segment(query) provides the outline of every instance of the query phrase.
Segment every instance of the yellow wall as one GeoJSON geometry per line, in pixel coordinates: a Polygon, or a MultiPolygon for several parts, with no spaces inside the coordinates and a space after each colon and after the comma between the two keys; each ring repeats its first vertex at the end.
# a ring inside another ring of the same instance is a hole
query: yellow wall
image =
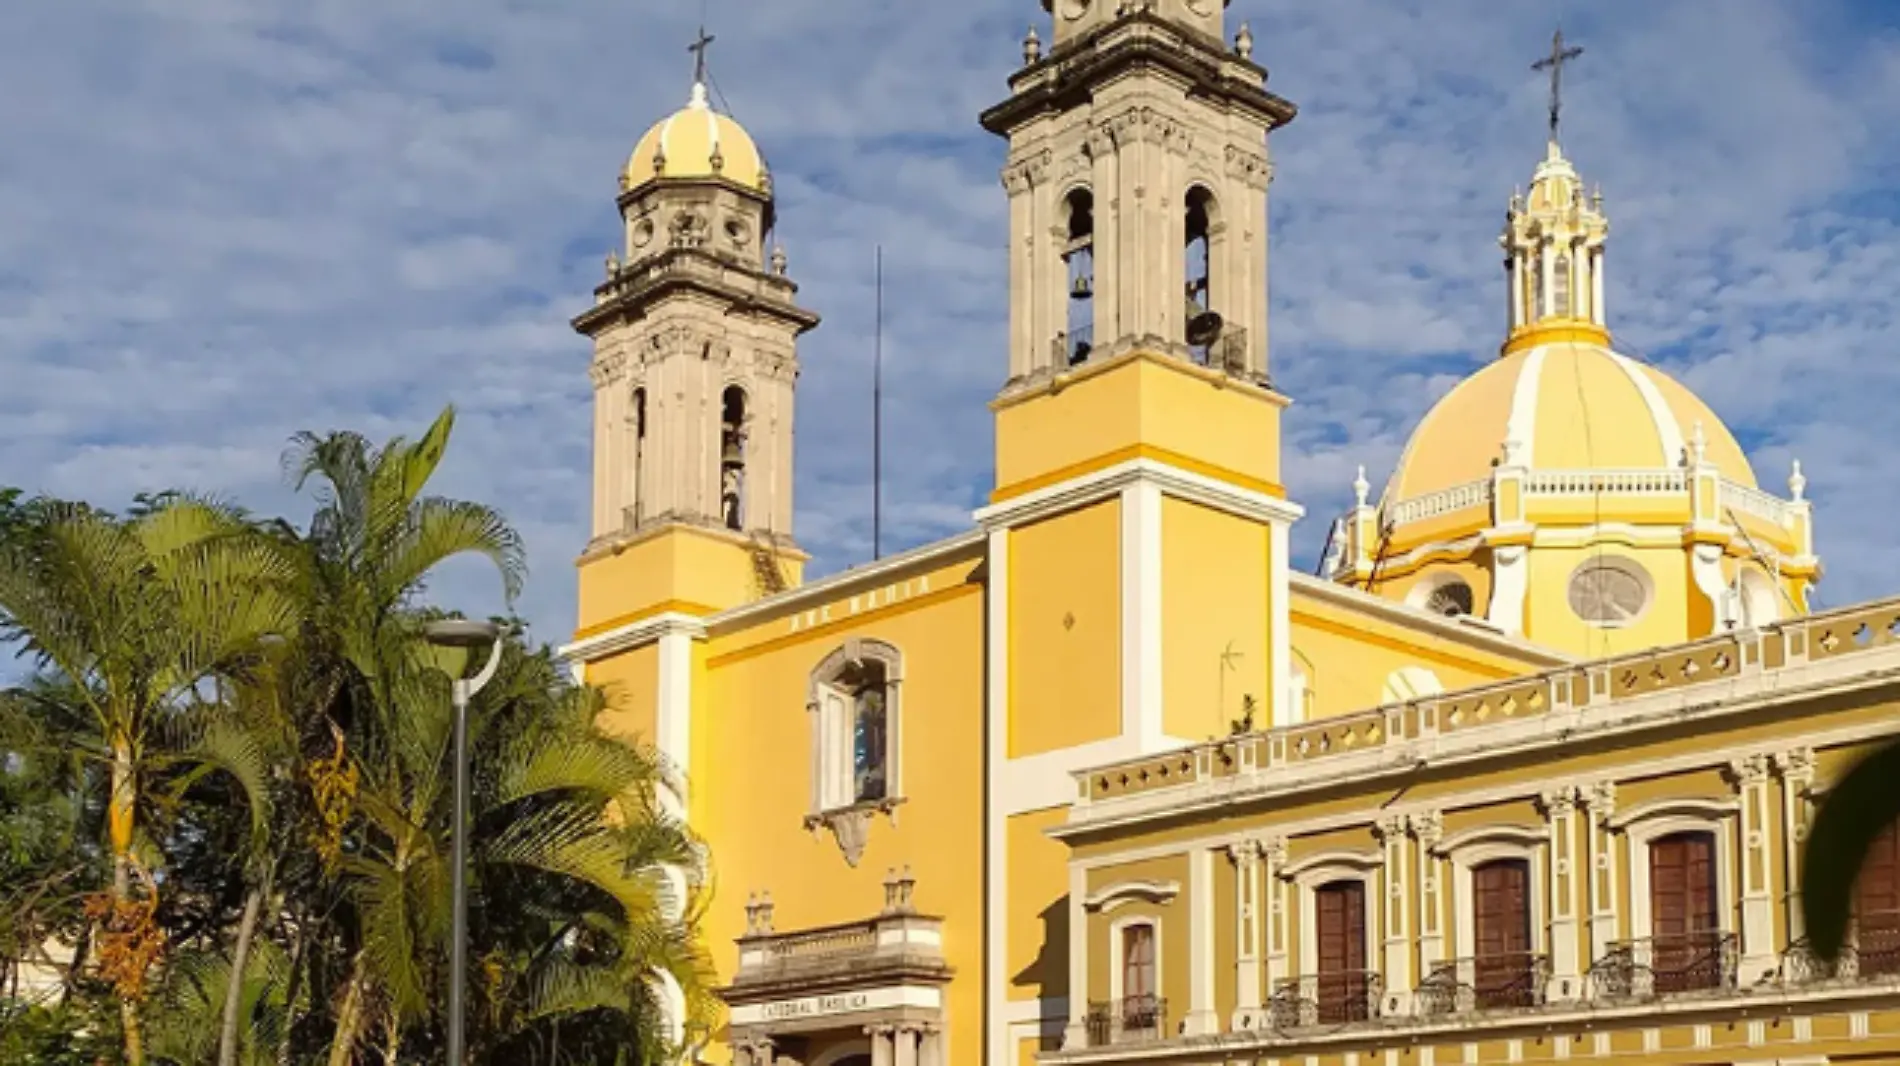
{"type": "Polygon", "coordinates": [[[1065,819],[1067,808],[1056,808],[1007,818],[1007,876],[1011,888],[1003,905],[1007,911],[1008,999],[1015,1001],[1066,996],[1069,984],[1068,955],[1069,943],[1067,848],[1046,833],[1065,819]]]}
{"type": "Polygon", "coordinates": [[[1173,357],[1135,351],[1061,374],[1049,389],[996,401],[996,498],[1005,498],[1143,455],[1274,495],[1281,495],[1279,413],[1286,401],[1273,393],[1173,357]]]}
{"type": "Polygon", "coordinates": [[[603,727],[618,736],[631,737],[649,745],[657,742],[658,647],[652,643],[624,652],[611,658],[588,664],[585,671],[586,683],[603,690],[606,706],[602,719],[603,727]]]}
{"type": "Polygon", "coordinates": [[[1115,736],[1121,730],[1121,503],[1115,498],[1010,531],[1008,579],[1010,731],[1009,752],[1015,758],[1115,736]]]}
{"type": "Polygon", "coordinates": [[[1328,717],[1371,709],[1381,704],[1387,676],[1404,666],[1416,666],[1432,671],[1448,691],[1524,674],[1550,663],[1545,653],[1507,654],[1416,626],[1410,628],[1364,612],[1353,611],[1295,590],[1292,608],[1292,644],[1296,658],[1306,670],[1313,716],[1328,717]]]}
{"type": "MultiPolygon", "coordinates": [[[[759,593],[751,551],[742,538],[728,532],[681,525],[660,527],[627,542],[595,552],[580,561],[578,639],[667,611],[706,615],[755,600],[759,593]]],[[[801,574],[802,557],[789,553],[779,555],[779,567],[789,583],[796,584],[801,574]]]]}
{"type": "Polygon", "coordinates": [[[1712,618],[1707,597],[1694,586],[1687,553],[1681,548],[1634,548],[1611,542],[1580,548],[1541,547],[1529,553],[1529,588],[1525,613],[1525,630],[1531,640],[1583,656],[1599,657],[1663,646],[1707,635],[1712,618]],[[1649,607],[1635,623],[1615,628],[1590,625],[1576,616],[1568,601],[1570,578],[1578,566],[1599,556],[1635,561],[1648,573],[1654,590],[1649,607]]]}
{"type": "Polygon", "coordinates": [[[1164,731],[1171,736],[1193,740],[1228,735],[1231,722],[1241,719],[1243,698],[1251,695],[1257,703],[1256,720],[1267,723],[1271,688],[1268,630],[1269,590],[1269,527],[1181,500],[1164,499],[1162,509],[1162,650],[1166,696],[1163,713],[1164,731]]]}

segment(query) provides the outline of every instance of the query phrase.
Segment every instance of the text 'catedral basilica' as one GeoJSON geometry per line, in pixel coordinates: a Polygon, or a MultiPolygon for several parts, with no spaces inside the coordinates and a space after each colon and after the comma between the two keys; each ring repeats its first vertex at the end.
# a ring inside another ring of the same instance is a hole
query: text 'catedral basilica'
{"type": "MultiPolygon", "coordinates": [[[[1046,0],[1007,97],[980,117],[1008,146],[1008,348],[996,361],[995,484],[967,533],[817,581],[803,582],[792,497],[798,337],[818,325],[773,234],[773,181],[759,146],[695,84],[688,103],[638,140],[619,182],[625,244],[574,326],[594,342],[593,536],[579,562],[579,632],[564,653],[610,694],[612,727],[647,738],[679,769],[683,786],[662,798],[708,842],[715,876],[704,924],[726,1006],[715,1029],[685,1035],[703,1061],[751,1066],[1003,1066],[1132,1062],[1195,1066],[1439,1066],[1585,1060],[1672,1064],[1900,1062],[1900,845],[1889,832],[1862,872],[1847,956],[1826,966],[1805,949],[1798,853],[1817,801],[1853,758],[1900,723],[1900,600],[1810,613],[1819,567],[1800,469],[1766,489],[1721,418],[1681,384],[1612,343],[1608,208],[1552,138],[1501,232],[1499,352],[1427,413],[1380,493],[1359,477],[1354,507],[1335,521],[1321,578],[1290,568],[1289,529],[1305,512],[1282,489],[1280,414],[1269,358],[1269,139],[1297,110],[1269,90],[1247,26],[1231,26],[1222,0],[1046,0]]],[[[1569,55],[1560,39],[1544,64],[1555,80],[1569,55]]]]}

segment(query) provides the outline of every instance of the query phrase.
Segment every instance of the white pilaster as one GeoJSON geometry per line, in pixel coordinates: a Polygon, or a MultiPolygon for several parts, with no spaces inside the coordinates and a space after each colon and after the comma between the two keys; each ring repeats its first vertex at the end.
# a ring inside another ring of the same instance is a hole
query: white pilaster
{"type": "Polygon", "coordinates": [[[1271,658],[1271,723],[1276,727],[1294,724],[1302,720],[1304,712],[1302,691],[1294,688],[1291,643],[1291,602],[1289,568],[1289,525],[1275,520],[1269,524],[1269,643],[1271,658]]]}
{"type": "Polygon", "coordinates": [[[1594,299],[1592,255],[1586,245],[1577,244],[1572,246],[1572,257],[1576,272],[1572,287],[1572,298],[1576,317],[1594,321],[1594,299]]]}
{"type": "Polygon", "coordinates": [[[1068,1018],[1063,1037],[1062,1051],[1076,1051],[1088,1048],[1087,1005],[1090,999],[1089,976],[1089,934],[1086,911],[1083,902],[1087,895],[1086,869],[1077,864],[1072,864],[1069,871],[1068,914],[1068,1018]]]}
{"type": "Polygon", "coordinates": [[[1539,802],[1546,815],[1549,836],[1547,869],[1550,979],[1545,998],[1557,1001],[1580,998],[1582,981],[1578,955],[1578,913],[1576,876],[1574,815],[1576,803],[1575,789],[1568,785],[1544,791],[1539,802]]]}
{"type": "MultiPolygon", "coordinates": [[[[1003,800],[1009,726],[1009,534],[1007,529],[994,529],[988,535],[986,596],[987,642],[986,756],[985,775],[989,810],[985,832],[986,885],[985,898],[986,974],[984,984],[988,1010],[985,1061],[993,1066],[1013,1062],[1007,1025],[1001,1023],[1007,1006],[1008,971],[1007,906],[1007,822],[1003,800]]],[[[891,1066],[888,1060],[872,1066],[891,1066]]]]}
{"type": "Polygon", "coordinates": [[[1258,842],[1250,840],[1231,845],[1228,850],[1235,869],[1236,1005],[1230,1028],[1238,1032],[1250,1031],[1262,1026],[1261,956],[1263,908],[1261,890],[1262,849],[1258,842]]]}
{"type": "Polygon", "coordinates": [[[1554,246],[1550,237],[1540,238],[1539,249],[1541,267],[1539,280],[1541,297],[1541,313],[1539,319],[1551,317],[1554,312],[1555,298],[1554,246]]]}
{"type": "Polygon", "coordinates": [[[1600,780],[1582,792],[1581,798],[1587,810],[1585,823],[1588,863],[1590,949],[1592,962],[1605,956],[1617,938],[1615,844],[1606,825],[1615,812],[1616,794],[1614,783],[1600,780]]]}
{"type": "Polygon", "coordinates": [[[1162,672],[1162,613],[1161,530],[1162,495],[1158,485],[1142,479],[1122,490],[1121,541],[1123,658],[1122,735],[1138,738],[1144,750],[1157,750],[1164,744],[1162,672]]]}
{"type": "MultiPolygon", "coordinates": [[[[895,1028],[889,1025],[867,1026],[866,1033],[870,1037],[872,1066],[895,1066],[895,1028]]],[[[1006,1032],[1007,1026],[1001,1027],[1006,1032]]]]}
{"type": "Polygon", "coordinates": [[[1286,846],[1283,839],[1275,838],[1265,841],[1262,848],[1262,877],[1265,887],[1267,914],[1267,937],[1266,994],[1271,996],[1279,983],[1287,978],[1290,935],[1289,929],[1290,915],[1286,900],[1287,884],[1281,874],[1286,862],[1286,846]]]}
{"type": "Polygon", "coordinates": [[[922,1034],[920,1028],[914,1024],[897,1025],[893,1034],[894,1044],[894,1066],[919,1066],[919,1045],[922,1034]]]}
{"type": "Polygon", "coordinates": [[[684,822],[690,809],[691,728],[692,694],[691,658],[693,637],[685,631],[674,629],[663,633],[657,641],[656,746],[677,776],[678,794],[667,788],[660,789],[661,807],[684,822]]]}
{"type": "Polygon", "coordinates": [[[1184,1020],[1184,1033],[1190,1036],[1218,1033],[1221,1029],[1214,1005],[1215,974],[1214,879],[1215,875],[1214,852],[1211,848],[1200,848],[1191,853],[1189,874],[1190,964],[1190,1005],[1184,1020]]]}
{"type": "Polygon", "coordinates": [[[1801,939],[1805,934],[1805,921],[1800,902],[1801,885],[1800,876],[1801,848],[1805,842],[1811,813],[1809,792],[1814,779],[1814,757],[1811,749],[1798,748],[1774,754],[1774,764],[1782,782],[1782,860],[1787,882],[1784,896],[1789,942],[1801,939]]]}
{"type": "Polygon", "coordinates": [[[1524,280],[1522,255],[1513,250],[1508,264],[1509,278],[1509,290],[1507,296],[1509,323],[1509,330],[1514,330],[1525,322],[1524,305],[1524,280]]]}
{"type": "Polygon", "coordinates": [[[1603,273],[1603,250],[1601,246],[1591,248],[1592,306],[1593,321],[1599,325],[1607,325],[1605,305],[1605,287],[1603,273]]]}
{"type": "Polygon", "coordinates": [[[1770,758],[1764,754],[1733,760],[1728,768],[1740,799],[1741,970],[1737,977],[1743,987],[1750,987],[1776,970],[1778,958],[1773,936],[1773,902],[1770,884],[1770,853],[1768,827],[1770,814],[1768,790],[1770,758]]]}
{"type": "Polygon", "coordinates": [[[1387,1015],[1401,1015],[1408,1012],[1413,985],[1412,972],[1411,937],[1408,908],[1410,898],[1407,856],[1406,817],[1393,814],[1380,820],[1375,827],[1383,849],[1382,903],[1384,1004],[1387,1015]]]}
{"type": "Polygon", "coordinates": [[[1421,975],[1429,975],[1440,960],[1444,959],[1444,881],[1441,856],[1435,850],[1442,836],[1442,816],[1437,812],[1423,812],[1412,815],[1409,820],[1412,832],[1417,844],[1417,864],[1419,880],[1419,910],[1418,937],[1421,975]]]}

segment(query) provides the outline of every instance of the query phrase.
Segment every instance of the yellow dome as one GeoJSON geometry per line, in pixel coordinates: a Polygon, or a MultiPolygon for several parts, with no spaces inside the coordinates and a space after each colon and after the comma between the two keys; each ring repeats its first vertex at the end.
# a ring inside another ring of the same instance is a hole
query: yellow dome
{"type": "Polygon", "coordinates": [[[652,127],[637,143],[622,177],[622,189],[632,189],[657,179],[694,179],[723,178],[770,196],[770,177],[761,154],[752,138],[735,120],[710,108],[703,83],[695,85],[689,105],[652,127]]]}
{"type": "Polygon", "coordinates": [[[1386,488],[1385,502],[1394,503],[1491,477],[1508,441],[1517,442],[1521,464],[1532,470],[1606,471],[1678,469],[1700,426],[1706,459],[1731,481],[1756,488],[1756,479],[1742,449],[1710,408],[1680,383],[1656,369],[1595,343],[1562,342],[1538,345],[1510,353],[1463,381],[1430,410],[1413,434],[1386,488]]]}

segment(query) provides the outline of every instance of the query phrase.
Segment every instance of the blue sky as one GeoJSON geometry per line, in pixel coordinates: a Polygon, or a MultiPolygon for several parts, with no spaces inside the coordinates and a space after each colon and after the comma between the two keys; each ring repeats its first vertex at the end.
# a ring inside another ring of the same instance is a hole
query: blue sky
{"type": "MultiPolygon", "coordinates": [[[[451,399],[462,415],[439,488],[500,504],[528,538],[533,572],[522,608],[542,640],[561,641],[573,624],[573,557],[585,539],[590,430],[587,342],[569,331],[615,239],[615,174],[644,128],[685,101],[698,2],[486,0],[18,0],[0,16],[0,315],[0,483],[111,504],[169,485],[216,492],[302,519],[277,467],[284,442],[302,428],[415,434],[451,399]]],[[[1608,304],[1620,340],[1694,386],[1744,439],[1765,487],[1782,492],[1792,456],[1805,461],[1833,605],[1900,590],[1900,419],[1900,137],[1900,18],[1890,4],[1784,0],[1607,0],[1564,11],[1566,34],[1588,50],[1569,75],[1565,146],[1587,179],[1602,184],[1612,222],[1608,304]]],[[[826,323],[801,345],[797,534],[826,573],[869,557],[869,376],[873,245],[886,246],[887,550],[962,530],[990,480],[989,399],[1005,374],[1002,145],[976,127],[977,111],[1001,98],[1025,28],[1046,18],[1036,0],[881,3],[858,0],[711,0],[717,88],[772,160],[791,272],[826,323]]],[[[1301,118],[1274,139],[1273,370],[1296,404],[1286,420],[1287,482],[1310,513],[1295,542],[1309,566],[1361,462],[1378,484],[1429,403],[1497,349],[1502,303],[1495,238],[1507,198],[1541,156],[1545,83],[1528,65],[1546,48],[1558,5],[1530,0],[1233,0],[1229,24],[1250,20],[1274,89],[1302,105],[1301,118]]],[[[439,594],[474,612],[499,606],[497,584],[476,566],[445,573],[439,594]]]]}

